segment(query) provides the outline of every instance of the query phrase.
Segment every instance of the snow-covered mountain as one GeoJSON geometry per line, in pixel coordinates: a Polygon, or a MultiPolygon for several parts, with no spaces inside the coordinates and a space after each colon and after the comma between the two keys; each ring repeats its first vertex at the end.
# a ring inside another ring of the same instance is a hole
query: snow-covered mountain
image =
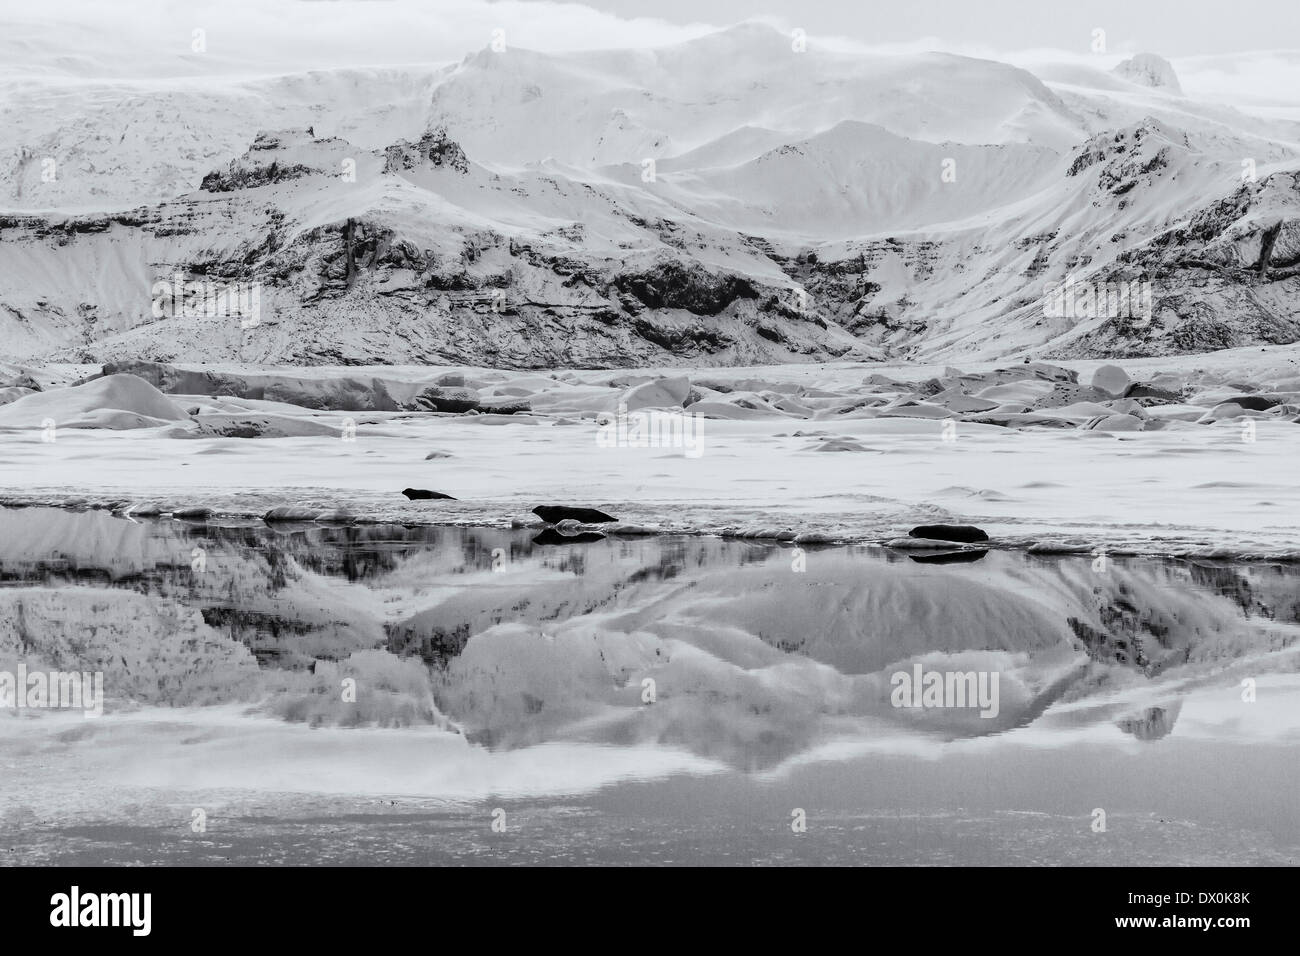
{"type": "Polygon", "coordinates": [[[11,357],[101,362],[126,358],[350,364],[440,361],[511,367],[644,365],[672,360],[712,366],[859,358],[925,359],[1156,354],[1300,340],[1300,124],[1183,97],[1173,66],[1148,54],[1107,69],[1060,65],[1028,69],[950,54],[885,56],[807,48],[771,27],[748,24],[661,49],[553,54],[489,47],[442,68],[337,69],[264,78],[6,80],[0,87],[0,327],[11,357]],[[1066,282],[1091,289],[1139,283],[1150,307],[1141,315],[1053,307],[1049,291],[1066,282]],[[258,316],[204,315],[193,292],[200,281],[215,289],[257,290],[258,316]],[[186,310],[173,308],[176,281],[185,283],[186,310]]]}

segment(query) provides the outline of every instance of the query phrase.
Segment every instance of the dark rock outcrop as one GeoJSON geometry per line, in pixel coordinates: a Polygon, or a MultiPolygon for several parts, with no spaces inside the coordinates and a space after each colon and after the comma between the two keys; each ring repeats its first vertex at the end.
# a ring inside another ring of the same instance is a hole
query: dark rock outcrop
{"type": "Polygon", "coordinates": [[[469,169],[469,161],[461,146],[450,138],[445,127],[440,126],[427,132],[414,144],[402,140],[386,148],[384,172],[391,173],[415,169],[426,163],[437,168],[446,168],[465,175],[469,169]]]}
{"type": "Polygon", "coordinates": [[[697,315],[706,316],[716,315],[738,298],[757,298],[757,292],[749,280],[737,276],[712,273],[699,264],[671,260],[662,262],[643,272],[621,274],[614,283],[619,291],[630,295],[650,309],[684,309],[697,315]]]}
{"type": "Polygon", "coordinates": [[[971,525],[955,525],[939,524],[935,525],[918,526],[909,532],[910,537],[923,539],[971,543],[989,540],[989,535],[983,530],[971,525]]]}

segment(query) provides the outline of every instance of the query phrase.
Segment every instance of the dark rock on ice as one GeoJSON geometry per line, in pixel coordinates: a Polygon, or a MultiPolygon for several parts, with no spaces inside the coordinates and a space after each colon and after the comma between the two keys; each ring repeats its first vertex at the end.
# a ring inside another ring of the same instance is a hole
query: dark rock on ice
{"type": "Polygon", "coordinates": [[[984,531],[974,526],[966,525],[952,525],[941,524],[935,525],[918,526],[909,532],[909,536],[914,538],[971,543],[989,540],[989,535],[984,531]]]}
{"type": "Polygon", "coordinates": [[[556,524],[564,520],[569,519],[586,524],[618,521],[618,519],[598,510],[589,508],[561,506],[544,506],[533,508],[533,513],[549,524],[556,524]]]}

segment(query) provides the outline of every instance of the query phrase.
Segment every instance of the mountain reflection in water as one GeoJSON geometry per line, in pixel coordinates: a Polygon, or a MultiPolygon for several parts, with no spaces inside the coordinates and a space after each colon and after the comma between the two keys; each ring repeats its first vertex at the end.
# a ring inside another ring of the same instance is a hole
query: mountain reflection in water
{"type": "MultiPolygon", "coordinates": [[[[1188,728],[1188,740],[1295,742],[1295,726],[1268,709],[1250,710],[1243,687],[1295,679],[1300,573],[1287,565],[1111,559],[1100,573],[1090,557],[1044,557],[990,550],[914,554],[870,547],[796,548],[790,544],[698,537],[603,537],[571,541],[552,531],[433,527],[149,521],[53,509],[0,510],[0,667],[103,670],[108,718],[140,708],[241,708],[241,712],[334,733],[358,727],[419,729],[491,754],[528,753],[540,761],[549,747],[581,747],[596,762],[663,754],[699,772],[789,776],[810,761],[842,762],[871,752],[955,761],[960,742],[1016,740],[1035,746],[1163,747],[1181,737],[1187,699],[1210,694],[1218,711],[1188,728]],[[899,706],[895,674],[996,675],[996,714],[937,697],[923,706],[899,706]],[[337,687],[354,679],[356,700],[342,700],[337,687]]],[[[532,766],[524,791],[544,792],[546,771],[532,766]]]]}

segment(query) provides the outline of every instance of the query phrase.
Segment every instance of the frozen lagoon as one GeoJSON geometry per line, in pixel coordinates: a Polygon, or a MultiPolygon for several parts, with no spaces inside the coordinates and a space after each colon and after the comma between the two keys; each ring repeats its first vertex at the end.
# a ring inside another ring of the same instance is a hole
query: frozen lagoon
{"type": "Polygon", "coordinates": [[[453,862],[1228,863],[1296,862],[1300,681],[1296,678],[1297,568],[1285,563],[1131,559],[1031,555],[995,550],[958,563],[879,547],[815,547],[699,536],[611,537],[587,544],[534,544],[535,530],[134,519],[96,512],[28,508],[0,511],[0,663],[105,671],[106,715],[31,711],[0,716],[0,759],[7,774],[0,815],[10,862],[453,862]],[[999,673],[1000,713],[894,707],[889,676],[920,661],[926,668],[999,673]],[[347,678],[357,683],[353,702],[339,692],[347,678]]]}

